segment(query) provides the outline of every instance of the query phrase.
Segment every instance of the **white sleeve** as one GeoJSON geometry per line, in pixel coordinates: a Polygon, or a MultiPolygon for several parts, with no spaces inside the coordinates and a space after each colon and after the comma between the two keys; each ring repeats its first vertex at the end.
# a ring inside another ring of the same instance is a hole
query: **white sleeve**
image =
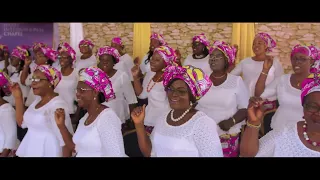
{"type": "Polygon", "coordinates": [[[145,61],[148,57],[148,54],[146,54],[141,61],[140,66],[139,66],[142,73],[143,74],[147,73],[146,72],[146,66],[145,61]]]}
{"type": "Polygon", "coordinates": [[[238,76],[240,76],[242,73],[242,61],[240,61],[236,66],[230,73],[231,74],[238,76]]]}
{"type": "Polygon", "coordinates": [[[147,99],[148,95],[147,88],[148,84],[152,78],[152,73],[150,72],[148,72],[143,80],[142,87],[143,89],[141,93],[138,97],[140,99],[147,99]]]}
{"type": "Polygon", "coordinates": [[[128,104],[129,106],[129,104],[133,104],[137,103],[137,99],[132,85],[127,74],[125,73],[123,73],[122,81],[123,83],[123,90],[124,96],[128,104]]]}
{"type": "Polygon", "coordinates": [[[3,149],[8,149],[13,150],[16,148],[17,136],[17,127],[15,117],[15,112],[13,108],[4,112],[1,112],[1,122],[0,124],[4,133],[4,142],[3,149]]]}
{"type": "Polygon", "coordinates": [[[31,79],[33,75],[33,73],[30,73],[27,77],[25,81],[25,85],[27,86],[31,86],[32,82],[31,79]]]}
{"type": "Polygon", "coordinates": [[[280,77],[284,74],[284,71],[282,65],[279,60],[280,59],[275,58],[274,63],[275,61],[275,78],[280,77]]]}
{"type": "Polygon", "coordinates": [[[277,77],[276,79],[271,82],[271,83],[266,86],[263,92],[260,96],[262,99],[267,99],[271,97],[277,96],[277,89],[278,85],[281,81],[281,77],[277,77]]]}
{"type": "Polygon", "coordinates": [[[274,155],[275,146],[277,137],[281,136],[281,132],[276,130],[272,130],[265,135],[259,140],[259,150],[256,156],[257,157],[273,157],[274,155]]]}
{"type": "MultiPolygon", "coordinates": [[[[64,141],[61,133],[56,123],[55,118],[55,111],[60,108],[64,109],[65,111],[67,108],[68,107],[64,104],[66,103],[56,102],[53,107],[50,108],[47,115],[51,123],[52,127],[54,133],[58,139],[61,147],[66,145],[64,141]]],[[[65,125],[71,135],[75,134],[74,133],[73,128],[71,121],[70,115],[67,113],[65,113],[65,125]]]]}
{"type": "Polygon", "coordinates": [[[194,131],[194,142],[199,152],[200,157],[223,157],[222,147],[221,144],[219,136],[217,131],[217,127],[216,122],[212,119],[206,116],[202,116],[201,119],[197,119],[198,122],[195,124],[194,131]]]}
{"type": "Polygon", "coordinates": [[[249,92],[243,81],[241,77],[239,77],[238,81],[238,85],[236,95],[237,105],[238,109],[243,109],[248,107],[249,100],[250,96],[249,98],[249,92]]]}
{"type": "Polygon", "coordinates": [[[121,121],[114,112],[110,109],[106,112],[104,112],[103,116],[100,117],[98,123],[97,127],[104,152],[104,155],[108,157],[126,157],[125,153],[124,146],[123,138],[121,130],[121,121]]]}

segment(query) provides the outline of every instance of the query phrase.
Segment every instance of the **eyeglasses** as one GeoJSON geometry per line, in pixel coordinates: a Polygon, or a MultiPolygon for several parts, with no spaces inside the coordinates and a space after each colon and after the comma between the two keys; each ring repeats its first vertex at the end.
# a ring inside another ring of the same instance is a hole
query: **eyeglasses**
{"type": "Polygon", "coordinates": [[[40,82],[42,80],[46,80],[47,82],[47,79],[43,78],[36,78],[32,77],[30,80],[32,81],[30,82],[40,82]]]}
{"type": "Polygon", "coordinates": [[[319,106],[314,103],[308,103],[310,104],[305,104],[304,107],[308,112],[313,113],[320,113],[320,106],[319,106]]]}
{"type": "Polygon", "coordinates": [[[84,93],[86,91],[90,91],[94,89],[91,89],[87,88],[89,89],[83,88],[78,88],[74,91],[76,91],[76,93],[84,93]]]}
{"type": "Polygon", "coordinates": [[[175,93],[179,96],[183,96],[187,94],[189,92],[186,90],[179,90],[168,87],[167,89],[166,87],[166,92],[169,93],[173,93],[171,94],[175,93]]]}

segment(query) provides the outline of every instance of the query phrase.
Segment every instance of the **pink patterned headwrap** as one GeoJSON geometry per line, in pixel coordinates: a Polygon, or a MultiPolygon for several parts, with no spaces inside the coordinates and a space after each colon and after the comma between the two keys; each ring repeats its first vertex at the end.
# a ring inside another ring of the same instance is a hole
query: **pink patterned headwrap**
{"type": "Polygon", "coordinates": [[[112,84],[105,72],[104,72],[100,69],[96,67],[88,67],[90,68],[81,69],[79,73],[79,81],[83,82],[90,86],[92,88],[99,92],[102,92],[104,95],[107,102],[110,100],[115,99],[116,97],[114,91],[112,87],[112,84]]]}
{"type": "Polygon", "coordinates": [[[176,54],[174,49],[168,46],[160,46],[154,49],[154,53],[156,53],[156,52],[163,58],[166,65],[167,66],[176,65],[177,63],[177,58],[178,58],[176,54]]]}
{"type": "Polygon", "coordinates": [[[213,45],[210,49],[209,53],[212,54],[213,51],[217,49],[219,50],[227,57],[229,65],[231,65],[235,63],[237,49],[236,48],[231,46],[225,42],[223,41],[214,41],[213,45]]]}
{"type": "Polygon", "coordinates": [[[123,44],[122,43],[122,39],[120,37],[116,37],[112,39],[112,43],[118,44],[122,46],[123,44]]]}
{"type": "Polygon", "coordinates": [[[117,64],[120,60],[120,56],[121,56],[118,51],[118,50],[112,47],[108,46],[104,46],[104,47],[99,48],[97,54],[99,56],[105,55],[109,55],[113,56],[116,60],[116,62],[117,64]]]}
{"type": "Polygon", "coordinates": [[[1,44],[0,45],[0,50],[4,51],[9,52],[9,49],[7,45],[1,44]]]}
{"type": "Polygon", "coordinates": [[[59,44],[59,48],[60,48],[58,51],[59,53],[64,52],[68,53],[69,57],[70,55],[73,61],[73,63],[75,62],[76,58],[76,54],[75,50],[67,43],[66,42],[59,44]]]}
{"type": "Polygon", "coordinates": [[[204,46],[205,44],[205,46],[209,51],[210,46],[210,42],[207,38],[204,33],[199,34],[201,35],[197,35],[192,38],[192,41],[195,42],[199,42],[203,44],[204,46]]]}
{"type": "Polygon", "coordinates": [[[32,47],[33,50],[36,50],[40,48],[44,48],[48,46],[47,45],[43,43],[35,42],[32,47]]]}
{"type": "Polygon", "coordinates": [[[301,87],[302,87],[301,92],[301,101],[303,105],[304,99],[308,94],[309,94],[313,92],[320,92],[320,69],[318,66],[317,68],[317,72],[311,74],[302,82],[301,87]]]}
{"type": "Polygon", "coordinates": [[[208,91],[212,85],[212,81],[210,80],[209,76],[205,74],[202,70],[193,66],[187,65],[189,66],[182,66],[184,67],[176,66],[168,66],[165,70],[164,74],[163,75],[163,84],[165,88],[168,88],[168,86],[172,80],[176,79],[180,79],[184,81],[189,87],[193,95],[196,99],[197,100],[201,99],[208,91]]]}
{"type": "Polygon", "coordinates": [[[57,51],[53,50],[52,48],[46,47],[41,47],[40,50],[46,57],[55,62],[57,59],[58,55],[57,51]]]}
{"type": "Polygon", "coordinates": [[[18,47],[14,49],[13,49],[11,53],[11,57],[12,56],[16,57],[24,61],[29,54],[27,50],[23,48],[19,47],[18,47]]]}
{"type": "Polygon", "coordinates": [[[152,33],[150,37],[150,39],[154,39],[159,41],[160,42],[160,46],[161,45],[164,46],[162,45],[167,45],[167,44],[164,39],[162,35],[158,33],[152,33]]]}
{"type": "Polygon", "coordinates": [[[276,47],[276,41],[275,43],[274,39],[272,39],[270,35],[266,33],[259,33],[257,34],[256,34],[255,38],[259,37],[260,38],[266,43],[267,47],[267,52],[272,52],[272,49],[276,47]]]}
{"type": "Polygon", "coordinates": [[[57,87],[57,86],[61,80],[62,76],[61,72],[55,68],[51,66],[47,65],[40,65],[38,66],[37,66],[35,70],[38,70],[45,74],[45,75],[48,80],[53,86],[54,88],[57,87]]]}
{"type": "Polygon", "coordinates": [[[90,49],[93,49],[94,45],[92,42],[93,41],[87,40],[84,40],[80,41],[79,45],[79,49],[81,46],[89,46],[90,49]]]}
{"type": "Polygon", "coordinates": [[[310,45],[303,45],[297,44],[299,45],[294,46],[291,53],[291,59],[295,54],[300,53],[310,57],[314,60],[320,60],[320,52],[317,47],[312,44],[310,45]]]}
{"type": "Polygon", "coordinates": [[[0,70],[0,87],[5,94],[5,96],[7,96],[11,95],[10,86],[11,82],[10,78],[4,71],[0,70]]]}

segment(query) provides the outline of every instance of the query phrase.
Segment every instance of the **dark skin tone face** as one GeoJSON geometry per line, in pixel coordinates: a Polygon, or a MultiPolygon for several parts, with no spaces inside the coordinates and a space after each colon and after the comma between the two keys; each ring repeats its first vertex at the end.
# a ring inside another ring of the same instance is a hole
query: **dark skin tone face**
{"type": "Polygon", "coordinates": [[[186,83],[184,81],[180,80],[176,80],[168,87],[167,92],[168,100],[171,108],[175,110],[185,110],[189,108],[190,106],[190,101],[188,87],[186,83]]]}
{"type": "Polygon", "coordinates": [[[72,60],[71,56],[69,56],[67,52],[62,52],[58,55],[60,55],[60,59],[59,60],[61,68],[70,67],[72,66],[72,60]]]}
{"type": "Polygon", "coordinates": [[[301,53],[297,53],[293,55],[291,59],[292,68],[295,73],[295,74],[299,74],[307,72],[309,72],[310,68],[310,67],[314,62],[314,60],[312,58],[301,53]]]}
{"type": "Polygon", "coordinates": [[[266,52],[267,46],[265,42],[266,41],[264,41],[259,37],[258,37],[254,39],[252,49],[255,55],[259,55],[267,53],[266,52]]]}
{"type": "Polygon", "coordinates": [[[87,45],[83,45],[81,46],[80,47],[80,52],[83,54],[87,54],[91,52],[91,50],[89,46],[87,45]]]}
{"type": "Polygon", "coordinates": [[[150,61],[150,63],[151,71],[156,72],[158,72],[163,71],[161,70],[165,68],[165,63],[163,59],[158,52],[155,52],[152,57],[150,61]]]}
{"type": "Polygon", "coordinates": [[[79,81],[77,87],[76,97],[78,102],[78,106],[84,108],[84,109],[88,109],[90,105],[91,105],[94,98],[98,99],[98,94],[100,94],[88,85],[86,83],[82,82],[79,81]]]}
{"type": "Polygon", "coordinates": [[[213,72],[217,72],[226,71],[225,67],[226,67],[227,58],[226,57],[220,50],[217,49],[213,51],[210,55],[209,59],[209,63],[210,67],[213,72]]]}
{"type": "Polygon", "coordinates": [[[159,41],[155,39],[151,39],[150,42],[149,50],[153,51],[154,49],[160,46],[161,46],[160,41],[159,41]]]}
{"type": "Polygon", "coordinates": [[[51,83],[48,80],[45,75],[45,74],[38,70],[37,70],[33,73],[33,77],[32,77],[34,80],[31,85],[32,89],[33,89],[33,93],[36,95],[44,97],[42,96],[46,95],[49,92],[53,92],[53,88],[51,83]]]}
{"type": "Polygon", "coordinates": [[[313,129],[319,133],[320,133],[320,92],[315,92],[311,93],[306,97],[304,105],[304,119],[307,121],[308,127],[313,127],[313,129]]]}
{"type": "Polygon", "coordinates": [[[115,66],[113,58],[111,55],[107,55],[103,54],[105,55],[99,56],[99,61],[100,61],[98,65],[98,67],[102,70],[107,73],[111,72],[114,68],[114,64],[115,66]]]}
{"type": "Polygon", "coordinates": [[[116,43],[111,43],[111,47],[112,47],[118,50],[118,52],[122,52],[123,48],[124,47],[116,43]]]}
{"type": "Polygon", "coordinates": [[[205,48],[205,45],[199,42],[193,42],[192,45],[193,54],[199,56],[203,54],[204,53],[203,49],[205,48]]]}
{"type": "Polygon", "coordinates": [[[46,63],[49,59],[45,56],[43,52],[39,51],[37,51],[35,55],[35,63],[38,65],[45,65],[46,63]]]}
{"type": "Polygon", "coordinates": [[[12,56],[10,57],[11,63],[11,65],[14,67],[18,67],[20,62],[20,59],[14,56],[12,56]]]}

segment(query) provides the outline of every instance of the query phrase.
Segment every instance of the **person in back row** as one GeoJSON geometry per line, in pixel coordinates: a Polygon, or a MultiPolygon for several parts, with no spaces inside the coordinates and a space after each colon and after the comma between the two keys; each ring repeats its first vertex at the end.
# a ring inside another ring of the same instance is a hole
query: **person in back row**
{"type": "Polygon", "coordinates": [[[82,70],[80,69],[86,68],[97,65],[97,61],[95,56],[93,53],[94,44],[89,40],[83,40],[79,42],[79,47],[81,54],[81,56],[77,57],[76,61],[75,62],[74,67],[78,70],[82,70]]]}

